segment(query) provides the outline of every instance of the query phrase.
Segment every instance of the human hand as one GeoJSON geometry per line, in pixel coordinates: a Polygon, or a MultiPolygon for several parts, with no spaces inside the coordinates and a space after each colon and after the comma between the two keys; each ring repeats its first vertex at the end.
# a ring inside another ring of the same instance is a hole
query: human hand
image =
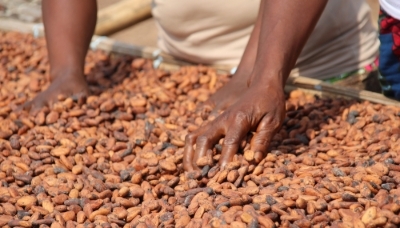
{"type": "Polygon", "coordinates": [[[196,165],[196,161],[203,156],[211,155],[213,146],[222,138],[225,136],[219,163],[222,167],[231,161],[240,148],[242,140],[246,138],[247,134],[251,131],[255,132],[250,143],[250,149],[255,152],[255,162],[259,162],[264,158],[271,140],[273,136],[280,128],[285,116],[285,98],[282,86],[277,86],[257,84],[249,87],[239,100],[214,120],[190,134],[186,138],[183,161],[184,169],[188,171],[199,169],[196,165]]]}
{"type": "Polygon", "coordinates": [[[83,72],[77,71],[73,72],[65,71],[57,75],[53,75],[53,80],[47,89],[37,94],[32,100],[28,101],[18,108],[22,109],[29,110],[33,112],[40,110],[43,106],[51,106],[58,101],[58,96],[70,97],[77,101],[82,102],[90,93],[89,88],[85,79],[83,72]]]}
{"type": "Polygon", "coordinates": [[[201,115],[203,119],[208,119],[206,118],[210,116],[213,118],[217,117],[222,111],[224,111],[233,104],[236,103],[245,92],[248,88],[247,84],[248,76],[246,75],[236,73],[224,86],[219,89],[206,101],[202,104],[197,107],[197,112],[201,115]]]}

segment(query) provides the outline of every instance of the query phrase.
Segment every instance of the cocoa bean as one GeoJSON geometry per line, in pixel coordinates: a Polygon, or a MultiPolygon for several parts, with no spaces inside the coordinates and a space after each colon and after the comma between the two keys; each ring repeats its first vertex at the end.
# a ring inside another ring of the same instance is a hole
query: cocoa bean
{"type": "Polygon", "coordinates": [[[52,106],[29,113],[15,108],[31,99],[50,84],[47,52],[43,39],[36,39],[29,35],[3,31],[0,35],[0,76],[2,83],[0,90],[0,208],[0,225],[22,227],[157,227],[162,224],[166,227],[353,227],[397,227],[400,223],[399,211],[400,157],[397,152],[400,148],[400,111],[397,107],[339,98],[320,98],[299,90],[289,93],[286,100],[286,118],[280,130],[273,135],[266,158],[256,158],[255,151],[250,150],[251,133],[231,160],[222,170],[217,164],[224,144],[222,139],[202,157],[195,161],[200,170],[185,173],[183,169],[183,151],[185,136],[214,118],[205,110],[196,113],[197,106],[229,80],[229,76],[204,66],[183,66],[172,73],[153,68],[151,60],[106,54],[100,51],[88,51],[84,70],[93,95],[81,100],[60,96],[52,106]]]}

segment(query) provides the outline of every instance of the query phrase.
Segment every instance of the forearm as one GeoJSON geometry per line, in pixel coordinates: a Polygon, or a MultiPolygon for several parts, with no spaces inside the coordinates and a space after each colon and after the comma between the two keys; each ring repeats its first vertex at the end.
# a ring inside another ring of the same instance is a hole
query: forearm
{"type": "Polygon", "coordinates": [[[86,0],[82,1],[78,0],[43,0],[43,16],[47,46],[49,54],[49,58],[52,74],[52,76],[63,70],[83,70],[84,60],[95,28],[97,16],[97,5],[96,0],[86,0]]]}
{"type": "Polygon", "coordinates": [[[263,13],[261,15],[261,27],[259,37],[257,57],[254,65],[252,82],[265,84],[278,83],[275,84],[283,87],[301,51],[324,9],[328,0],[261,0],[265,2],[262,6],[263,13]]]}
{"type": "Polygon", "coordinates": [[[263,10],[265,4],[263,3],[266,1],[261,0],[260,2],[260,6],[257,19],[256,21],[248,42],[245,49],[240,62],[238,66],[237,73],[250,74],[253,68],[255,61],[257,53],[258,44],[258,40],[260,35],[260,31],[262,18],[263,10]]]}

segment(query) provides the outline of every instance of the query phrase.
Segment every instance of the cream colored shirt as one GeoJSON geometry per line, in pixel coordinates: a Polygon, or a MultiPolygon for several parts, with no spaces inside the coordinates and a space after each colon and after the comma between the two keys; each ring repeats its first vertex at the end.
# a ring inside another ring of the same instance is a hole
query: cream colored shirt
{"type": "MultiPolygon", "coordinates": [[[[158,45],[161,50],[178,58],[195,63],[237,66],[244,51],[258,13],[260,0],[232,0],[228,1],[216,0],[191,1],[185,0],[154,0],[152,12],[159,30],[158,45]]],[[[304,48],[291,75],[296,76],[300,75],[315,78],[324,79],[364,67],[376,58],[379,45],[376,32],[371,21],[369,5],[363,0],[330,0],[327,5],[315,29],[304,48]]]]}

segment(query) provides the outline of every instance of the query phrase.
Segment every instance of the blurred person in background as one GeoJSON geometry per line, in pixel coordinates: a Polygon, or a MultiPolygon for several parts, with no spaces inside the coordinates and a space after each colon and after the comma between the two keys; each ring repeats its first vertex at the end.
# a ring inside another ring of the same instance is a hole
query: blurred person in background
{"type": "Polygon", "coordinates": [[[381,10],[379,14],[379,38],[381,43],[379,51],[380,51],[380,56],[379,63],[380,61],[379,70],[381,75],[380,80],[382,87],[382,92],[387,96],[400,100],[400,0],[380,0],[381,10]]]}

